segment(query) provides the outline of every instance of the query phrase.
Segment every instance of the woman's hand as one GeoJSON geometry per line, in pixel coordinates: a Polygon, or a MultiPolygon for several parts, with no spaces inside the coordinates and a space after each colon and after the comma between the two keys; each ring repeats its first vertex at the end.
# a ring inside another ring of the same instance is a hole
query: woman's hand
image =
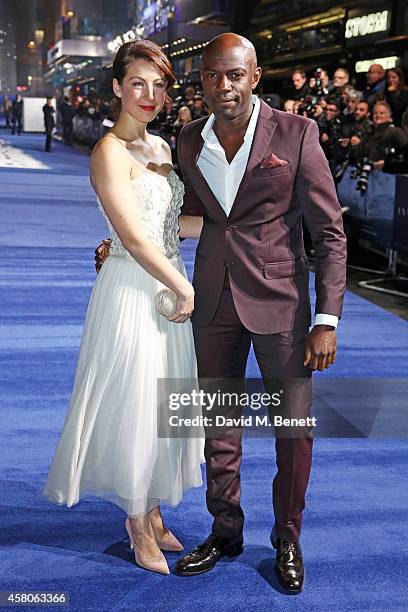
{"type": "Polygon", "coordinates": [[[189,283],[189,287],[185,293],[176,293],[177,296],[176,309],[175,313],[171,317],[167,317],[169,321],[179,323],[183,323],[189,318],[190,318],[194,310],[194,299],[195,293],[193,287],[189,283]]]}

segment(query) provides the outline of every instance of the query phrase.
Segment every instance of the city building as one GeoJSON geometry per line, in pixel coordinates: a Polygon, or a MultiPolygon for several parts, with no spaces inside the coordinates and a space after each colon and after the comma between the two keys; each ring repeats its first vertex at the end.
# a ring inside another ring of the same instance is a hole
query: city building
{"type": "Polygon", "coordinates": [[[53,44],[54,36],[53,26],[56,15],[56,2],[52,0],[31,0],[27,2],[23,0],[14,0],[15,13],[18,33],[16,37],[17,65],[17,84],[20,90],[26,92],[24,95],[44,96],[48,94],[47,87],[44,81],[44,73],[46,69],[46,56],[48,47],[53,44]]]}
{"type": "Polygon", "coordinates": [[[15,17],[14,3],[10,0],[2,0],[0,3],[0,95],[12,95],[15,93],[17,84],[17,58],[15,34],[15,26],[16,22],[15,17]]]}
{"type": "Polygon", "coordinates": [[[357,72],[356,86],[364,87],[365,80],[363,75],[374,60],[380,61],[386,69],[399,64],[408,65],[408,6],[405,0],[392,1],[388,0],[345,0],[339,4],[324,0],[287,0],[284,4],[278,0],[259,0],[250,19],[250,25],[244,32],[255,44],[260,65],[264,68],[264,81],[270,90],[285,90],[284,81],[288,83],[292,71],[297,67],[301,68],[311,75],[318,66],[325,67],[332,73],[337,66],[346,66],[352,73],[357,72]]]}
{"type": "Polygon", "coordinates": [[[55,44],[48,50],[47,59],[48,68],[45,78],[51,88],[61,94],[70,95],[88,95],[103,92],[110,84],[109,72],[105,68],[111,61],[112,53],[109,48],[109,42],[116,37],[118,33],[130,30],[132,25],[132,21],[129,10],[133,3],[128,0],[61,0],[59,4],[59,14],[55,24],[55,44]]]}
{"type": "Polygon", "coordinates": [[[179,85],[199,80],[199,62],[205,44],[215,36],[231,29],[231,17],[234,11],[234,2],[226,0],[137,0],[133,20],[144,38],[148,38],[160,45],[169,56],[173,64],[179,85]]]}

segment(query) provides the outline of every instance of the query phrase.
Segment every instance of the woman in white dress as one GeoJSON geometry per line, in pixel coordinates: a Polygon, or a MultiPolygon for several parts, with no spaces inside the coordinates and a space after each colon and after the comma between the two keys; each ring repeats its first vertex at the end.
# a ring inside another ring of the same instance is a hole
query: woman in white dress
{"type": "Polygon", "coordinates": [[[110,254],[96,280],[87,311],[73,391],[63,430],[50,469],[44,492],[50,500],[70,507],[86,494],[93,494],[109,500],[123,508],[127,515],[125,524],[138,566],[165,574],[170,572],[161,550],[182,550],[182,545],[164,525],[160,510],[160,503],[178,504],[188,488],[201,486],[202,439],[191,437],[159,438],[157,432],[157,379],[197,379],[196,364],[190,317],[194,308],[194,291],[186,276],[185,268],[179,252],[179,236],[199,236],[203,220],[198,217],[179,217],[184,188],[171,166],[171,152],[164,140],[148,133],[146,127],[163,108],[169,88],[175,81],[170,62],[157,45],[145,40],[125,43],[118,51],[113,64],[113,88],[121,110],[116,124],[99,142],[93,150],[91,164],[91,182],[98,196],[100,208],[108,223],[111,241],[110,254]],[[155,296],[164,286],[172,291],[176,302],[174,315],[165,317],[155,309],[155,296]]]}

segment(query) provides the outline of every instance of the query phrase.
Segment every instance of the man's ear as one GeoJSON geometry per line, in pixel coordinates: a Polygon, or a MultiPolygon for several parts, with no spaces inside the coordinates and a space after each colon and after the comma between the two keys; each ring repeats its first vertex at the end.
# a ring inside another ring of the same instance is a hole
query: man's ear
{"type": "Polygon", "coordinates": [[[262,69],[261,67],[257,67],[254,72],[253,75],[252,89],[254,90],[257,86],[261,78],[262,73],[262,69]]]}
{"type": "Polygon", "coordinates": [[[119,98],[121,98],[122,97],[121,88],[117,79],[113,79],[112,84],[113,91],[115,95],[119,98]]]}

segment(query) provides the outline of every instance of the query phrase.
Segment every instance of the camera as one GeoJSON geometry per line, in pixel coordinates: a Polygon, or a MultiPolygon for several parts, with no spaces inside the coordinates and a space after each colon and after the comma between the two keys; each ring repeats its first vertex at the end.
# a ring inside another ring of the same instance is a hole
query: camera
{"type": "Polygon", "coordinates": [[[298,110],[298,114],[304,115],[306,113],[307,118],[315,118],[315,108],[319,103],[325,96],[328,92],[323,88],[322,73],[322,68],[316,68],[314,75],[315,85],[311,90],[310,94],[305,97],[302,104],[298,110]]]}
{"type": "Polygon", "coordinates": [[[318,67],[315,71],[313,77],[314,75],[315,84],[313,88],[312,89],[312,94],[317,97],[318,101],[319,101],[328,93],[323,87],[322,72],[322,68],[318,67]]]}
{"type": "Polygon", "coordinates": [[[368,182],[369,176],[371,172],[374,167],[374,162],[369,159],[366,156],[363,160],[358,162],[357,166],[351,175],[351,179],[357,179],[357,184],[356,189],[360,191],[361,195],[364,195],[367,189],[368,182]]]}
{"type": "Polygon", "coordinates": [[[318,97],[313,95],[309,95],[304,98],[302,105],[299,106],[297,113],[303,116],[306,112],[306,116],[313,119],[314,117],[315,108],[319,101],[318,97]]]}
{"type": "Polygon", "coordinates": [[[335,183],[340,183],[346,171],[350,161],[350,154],[348,153],[344,161],[340,164],[335,173],[333,177],[335,183]]]}

